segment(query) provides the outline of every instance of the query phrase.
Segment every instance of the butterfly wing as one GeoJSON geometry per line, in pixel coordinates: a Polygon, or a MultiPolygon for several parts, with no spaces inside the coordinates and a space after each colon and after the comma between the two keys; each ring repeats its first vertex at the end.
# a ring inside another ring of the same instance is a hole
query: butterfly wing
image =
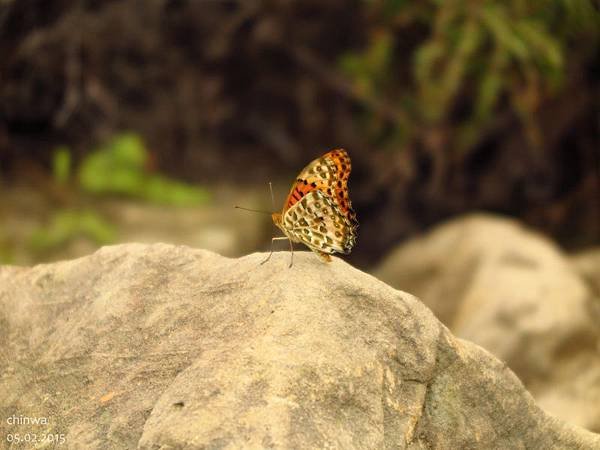
{"type": "Polygon", "coordinates": [[[334,198],[327,195],[319,190],[315,189],[304,196],[301,200],[296,202],[292,207],[285,211],[282,217],[283,224],[289,235],[295,240],[303,243],[319,254],[332,254],[336,252],[349,254],[356,241],[356,227],[339,208],[334,198]]]}
{"type": "Polygon", "coordinates": [[[317,190],[322,192],[332,199],[339,212],[349,221],[355,229],[358,225],[355,212],[352,207],[349,197],[347,184],[351,169],[351,162],[348,153],[342,149],[337,149],[329,152],[311,162],[301,171],[293,185],[289,194],[284,204],[284,213],[295,205],[308,194],[313,191],[317,190]]]}

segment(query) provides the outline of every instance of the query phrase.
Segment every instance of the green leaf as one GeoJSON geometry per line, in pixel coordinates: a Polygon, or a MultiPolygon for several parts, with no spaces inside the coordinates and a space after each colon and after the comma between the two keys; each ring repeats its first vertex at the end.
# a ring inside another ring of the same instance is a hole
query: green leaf
{"type": "Polygon", "coordinates": [[[140,137],[131,133],[116,136],[106,145],[96,150],[85,159],[79,170],[79,181],[81,186],[85,191],[95,194],[114,194],[143,199],[154,203],[178,206],[188,206],[201,204],[210,200],[208,191],[200,187],[190,185],[169,179],[158,174],[154,174],[146,172],[146,164],[148,157],[148,153],[140,137]]]}
{"type": "Polygon", "coordinates": [[[60,184],[65,184],[68,182],[71,175],[71,155],[68,147],[62,146],[55,149],[53,156],[52,168],[53,170],[53,176],[55,181],[60,184]]]}
{"type": "Polygon", "coordinates": [[[101,147],[89,155],[83,162],[79,171],[79,181],[82,188],[86,191],[97,194],[108,193],[130,195],[139,195],[143,189],[144,177],[143,171],[148,156],[142,141],[138,136],[131,134],[124,134],[115,137],[108,145],[101,147]]]}
{"type": "Polygon", "coordinates": [[[530,52],[527,46],[521,39],[517,32],[512,27],[513,21],[507,15],[503,7],[496,5],[487,5],[482,9],[481,17],[484,23],[493,37],[495,45],[503,49],[517,59],[524,61],[530,59],[530,52]]]}
{"type": "Polygon", "coordinates": [[[83,211],[78,218],[77,231],[82,235],[90,239],[96,243],[103,245],[114,242],[116,235],[115,230],[111,224],[106,221],[98,214],[92,211],[83,211]]]}
{"type": "Polygon", "coordinates": [[[141,169],[143,168],[148,158],[148,153],[142,140],[138,135],[131,133],[125,133],[115,137],[109,147],[109,151],[114,159],[115,163],[122,166],[135,167],[141,169]]]}
{"type": "Polygon", "coordinates": [[[523,37],[523,40],[527,41],[531,47],[536,58],[540,62],[551,70],[556,71],[560,70],[563,65],[563,59],[562,50],[559,41],[548,34],[539,24],[532,21],[524,21],[515,24],[517,29],[523,37]]]}
{"type": "Polygon", "coordinates": [[[424,84],[429,82],[434,72],[433,68],[438,60],[444,55],[446,50],[443,44],[439,41],[433,40],[422,46],[415,52],[414,71],[415,77],[419,83],[424,84]]]}
{"type": "Polygon", "coordinates": [[[484,119],[489,117],[496,102],[501,92],[503,84],[502,76],[495,70],[491,69],[483,76],[480,82],[478,94],[476,99],[475,114],[477,118],[484,119]]]}

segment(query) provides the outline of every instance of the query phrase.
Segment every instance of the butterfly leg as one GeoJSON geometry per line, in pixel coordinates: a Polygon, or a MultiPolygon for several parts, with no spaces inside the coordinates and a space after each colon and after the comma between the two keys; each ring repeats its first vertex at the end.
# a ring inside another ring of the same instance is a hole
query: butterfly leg
{"type": "Polygon", "coordinates": [[[271,241],[270,252],[267,258],[260,263],[261,265],[269,261],[273,253],[273,241],[277,240],[281,240],[288,239],[288,237],[284,236],[282,237],[273,237],[271,241]]]}
{"type": "Polygon", "coordinates": [[[294,254],[292,240],[290,239],[289,241],[291,254],[291,258],[289,266],[290,269],[293,265],[293,258],[294,254]]]}

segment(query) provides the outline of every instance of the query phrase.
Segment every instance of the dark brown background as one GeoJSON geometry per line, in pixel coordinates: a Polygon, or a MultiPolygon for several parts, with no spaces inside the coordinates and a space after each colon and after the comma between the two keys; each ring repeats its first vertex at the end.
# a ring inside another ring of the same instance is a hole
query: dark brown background
{"type": "MultiPolygon", "coordinates": [[[[556,42],[562,61],[559,68],[548,69],[532,41],[522,40],[531,55],[497,72],[502,84],[485,118],[473,114],[481,92],[481,78],[498,43],[484,34],[475,50],[463,59],[462,74],[447,104],[434,119],[428,114],[416,66],[420,48],[435,41],[449,49],[459,48],[464,23],[479,23],[485,2],[417,2],[280,1],[157,1],[12,0],[0,2],[0,177],[5,186],[24,181],[43,187],[55,146],[68,144],[78,162],[95,145],[121,130],[134,130],[144,138],[153,155],[149,170],[161,171],[181,179],[208,185],[219,182],[264,185],[275,177],[292,177],[310,160],[333,147],[346,147],[353,158],[351,193],[361,224],[359,245],[351,257],[365,264],[376,261],[395,243],[443,219],[472,210],[488,210],[515,216],[550,234],[569,249],[599,243],[599,69],[598,10],[592,1],[581,11],[571,11],[565,2],[530,2],[527,12],[519,9],[520,2],[487,2],[505,9],[504,26],[521,21],[534,23],[556,42]],[[377,44],[388,41],[384,57],[377,58],[377,44]],[[444,13],[454,18],[445,32],[444,13]],[[348,55],[359,63],[347,70],[348,55]],[[462,140],[465,130],[471,130],[471,139],[462,140]]],[[[458,51],[442,55],[432,77],[445,72],[462,54],[458,51]]]]}

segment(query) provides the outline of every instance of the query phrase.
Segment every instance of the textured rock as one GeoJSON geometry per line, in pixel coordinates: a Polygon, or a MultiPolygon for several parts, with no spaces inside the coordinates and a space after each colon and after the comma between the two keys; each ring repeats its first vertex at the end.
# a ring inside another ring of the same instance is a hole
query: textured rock
{"type": "Polygon", "coordinates": [[[289,253],[276,254],[267,265],[259,265],[262,253],[231,260],[206,251],[174,246],[130,244],[105,248],[82,259],[28,268],[0,268],[0,347],[1,355],[0,417],[47,417],[50,424],[44,426],[0,424],[0,434],[44,432],[65,433],[65,448],[105,449],[296,448],[408,448],[412,449],[485,448],[600,448],[600,436],[546,416],[509,369],[483,349],[454,337],[415,297],[393,289],[337,259],[326,265],[309,253],[296,253],[294,268],[288,270],[289,253]]]}
{"type": "Polygon", "coordinates": [[[445,223],[418,239],[411,241],[392,252],[375,273],[381,279],[400,289],[407,290],[420,297],[456,335],[479,344],[506,362],[525,383],[527,387],[549,412],[584,427],[600,431],[600,326],[600,302],[581,273],[591,278],[594,255],[578,258],[575,265],[548,239],[521,226],[515,221],[488,215],[475,215],[445,223]]]}

